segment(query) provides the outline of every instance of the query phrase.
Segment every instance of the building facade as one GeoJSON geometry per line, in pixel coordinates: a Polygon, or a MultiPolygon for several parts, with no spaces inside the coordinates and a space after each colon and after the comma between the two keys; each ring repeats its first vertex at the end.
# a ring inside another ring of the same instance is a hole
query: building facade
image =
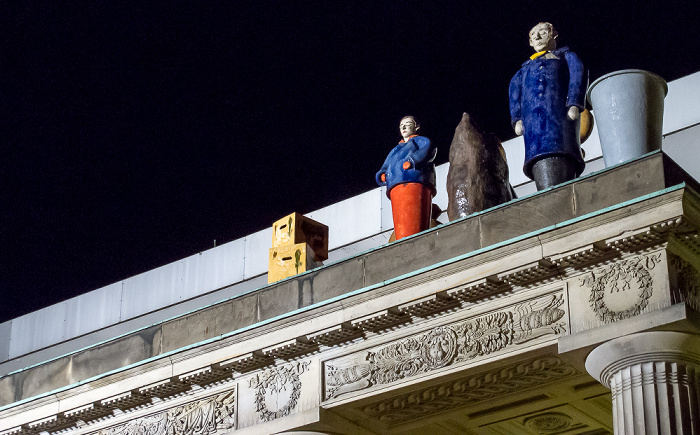
{"type": "MultiPolygon", "coordinates": [[[[700,432],[700,320],[700,280],[700,192],[693,158],[677,159],[700,141],[700,112],[686,110],[700,93],[700,73],[670,84],[663,150],[602,170],[599,151],[589,151],[589,174],[538,194],[527,183],[518,187],[520,199],[390,244],[383,201],[371,217],[346,212],[357,203],[341,203],[309,215],[331,228],[331,255],[327,266],[269,285],[246,249],[269,249],[269,232],[218,248],[1,325],[0,434],[245,434],[290,433],[370,434],[696,433],[700,432]]],[[[522,142],[504,143],[512,163],[522,142]]],[[[384,196],[379,188],[357,200],[384,196]]]]}

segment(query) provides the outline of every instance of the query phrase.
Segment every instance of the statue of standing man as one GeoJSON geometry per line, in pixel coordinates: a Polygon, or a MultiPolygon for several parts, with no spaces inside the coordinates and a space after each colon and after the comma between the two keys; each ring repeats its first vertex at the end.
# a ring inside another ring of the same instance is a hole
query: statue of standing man
{"type": "Polygon", "coordinates": [[[529,60],[525,62],[510,82],[509,93],[511,121],[517,135],[524,135],[525,149],[524,173],[535,181],[538,191],[575,178],[580,175],[585,165],[580,148],[580,113],[584,108],[586,81],[583,64],[578,56],[566,47],[556,48],[556,39],[558,35],[551,23],[537,23],[529,33],[530,44],[536,52],[529,60]]]}
{"type": "Polygon", "coordinates": [[[416,134],[420,126],[413,116],[406,116],[401,119],[399,129],[403,138],[396,147],[392,149],[381,168],[376,175],[376,182],[381,186],[387,186],[387,195],[391,201],[395,235],[396,240],[428,229],[430,225],[432,199],[436,193],[436,180],[435,167],[433,161],[437,153],[437,149],[428,138],[416,134]]]}

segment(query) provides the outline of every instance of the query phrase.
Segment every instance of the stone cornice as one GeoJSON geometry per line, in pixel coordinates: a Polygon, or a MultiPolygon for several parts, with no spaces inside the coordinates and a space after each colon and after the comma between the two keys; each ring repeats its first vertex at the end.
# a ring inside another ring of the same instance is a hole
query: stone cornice
{"type": "MultiPolygon", "coordinates": [[[[245,375],[251,372],[357,341],[443,316],[454,317],[455,313],[472,308],[475,302],[503,297],[579,274],[591,267],[607,263],[623,255],[665,245],[670,236],[688,238],[697,232],[681,216],[661,220],[648,226],[584,244],[559,255],[528,262],[514,268],[511,259],[525,260],[528,256],[522,256],[522,248],[540,250],[538,235],[482,253],[492,261],[497,257],[505,271],[491,270],[491,274],[456,285],[462,278],[459,274],[474,268],[474,256],[468,255],[385,285],[375,296],[375,302],[384,303],[395,302],[378,311],[363,312],[356,308],[367,305],[365,294],[346,295],[341,305],[335,302],[320,304],[311,310],[300,312],[301,318],[277,319],[273,329],[280,333],[295,330],[303,333],[260,348],[250,348],[255,341],[247,336],[248,353],[226,358],[180,373],[173,364],[190,359],[194,353],[200,355],[243,341],[246,337],[232,337],[205,343],[156,359],[152,363],[170,361],[172,375],[164,379],[69,409],[37,421],[25,423],[21,433],[33,433],[33,427],[50,428],[67,427],[78,422],[86,415],[97,418],[109,417],[115,409],[126,410],[152,405],[154,398],[167,399],[245,375]],[[328,324],[321,329],[302,331],[294,326],[312,317],[327,318],[342,309],[346,310],[356,307],[335,323],[328,324]],[[423,296],[415,298],[417,289],[424,292],[423,296]]],[[[670,192],[632,205],[641,210],[656,210],[683,197],[677,191],[670,192]]],[[[131,377],[140,371],[153,371],[153,364],[146,368],[135,366],[99,383],[106,385],[131,377]]],[[[592,227],[597,226],[593,220],[581,220],[570,225],[592,227]]],[[[487,264],[488,260],[477,258],[476,263],[487,264]]],[[[617,221],[606,219],[608,226],[617,221]]]]}

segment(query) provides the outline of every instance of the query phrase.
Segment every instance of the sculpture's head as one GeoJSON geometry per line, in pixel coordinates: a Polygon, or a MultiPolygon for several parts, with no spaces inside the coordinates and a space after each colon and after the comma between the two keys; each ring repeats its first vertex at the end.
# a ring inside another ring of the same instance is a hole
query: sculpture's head
{"type": "Polygon", "coordinates": [[[401,136],[403,137],[404,141],[407,141],[410,136],[416,134],[420,127],[420,125],[416,119],[412,116],[405,116],[401,119],[399,128],[401,136]]]}
{"type": "Polygon", "coordinates": [[[558,33],[552,24],[547,22],[540,22],[529,31],[529,42],[536,52],[539,52],[545,50],[550,51],[556,49],[556,40],[558,33]]]}

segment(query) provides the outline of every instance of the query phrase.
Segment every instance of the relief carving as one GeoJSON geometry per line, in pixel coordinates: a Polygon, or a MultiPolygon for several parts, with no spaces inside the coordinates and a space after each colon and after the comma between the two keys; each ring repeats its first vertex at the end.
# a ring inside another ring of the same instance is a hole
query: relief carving
{"type": "Polygon", "coordinates": [[[610,323],[635,316],[641,313],[646,306],[653,293],[653,280],[650,273],[661,260],[661,254],[653,254],[646,256],[638,256],[630,259],[622,260],[603,268],[599,268],[582,279],[582,285],[590,287],[591,291],[589,299],[590,305],[598,319],[605,323],[610,323]]]}
{"type": "Polygon", "coordinates": [[[268,369],[252,377],[249,382],[249,387],[256,390],[255,398],[256,410],[259,414],[261,420],[265,422],[271,421],[289,415],[296,406],[300,397],[302,384],[300,380],[300,375],[306,371],[310,365],[310,361],[294,363],[268,369]]]}
{"type": "Polygon", "coordinates": [[[158,413],[150,416],[144,417],[110,428],[95,432],[96,435],[168,435],[174,434],[183,435],[213,435],[223,433],[234,428],[235,404],[235,391],[230,391],[225,393],[217,395],[158,413]]]}
{"type": "Polygon", "coordinates": [[[387,425],[399,424],[474,403],[496,398],[531,388],[553,383],[580,374],[576,369],[555,356],[551,355],[482,373],[461,379],[436,385],[426,389],[377,402],[358,410],[368,417],[376,419],[387,425]]]}
{"type": "Polygon", "coordinates": [[[534,432],[542,434],[551,433],[559,433],[570,429],[573,425],[573,419],[569,416],[565,414],[557,412],[550,412],[530,417],[524,420],[523,425],[534,432]]]}
{"type": "Polygon", "coordinates": [[[700,274],[697,269],[687,262],[676,256],[671,255],[669,258],[675,277],[674,282],[674,288],[675,298],[674,303],[679,302],[685,302],[693,309],[697,311],[700,310],[700,274]]]}
{"type": "Polygon", "coordinates": [[[558,334],[566,331],[566,323],[561,320],[565,313],[560,307],[564,303],[562,294],[556,294],[512,306],[504,310],[484,315],[458,323],[434,328],[426,333],[404,339],[382,347],[375,351],[367,351],[352,364],[326,363],[325,368],[325,383],[326,399],[330,399],[346,393],[363,389],[376,385],[387,384],[457,363],[467,361],[500,351],[511,345],[524,343],[547,334],[558,334]]]}
{"type": "Polygon", "coordinates": [[[467,322],[458,325],[457,330],[460,337],[463,337],[464,341],[459,353],[458,361],[463,361],[471,359],[498,351],[513,343],[513,339],[515,332],[513,317],[513,313],[508,311],[492,314],[467,322]]]}

